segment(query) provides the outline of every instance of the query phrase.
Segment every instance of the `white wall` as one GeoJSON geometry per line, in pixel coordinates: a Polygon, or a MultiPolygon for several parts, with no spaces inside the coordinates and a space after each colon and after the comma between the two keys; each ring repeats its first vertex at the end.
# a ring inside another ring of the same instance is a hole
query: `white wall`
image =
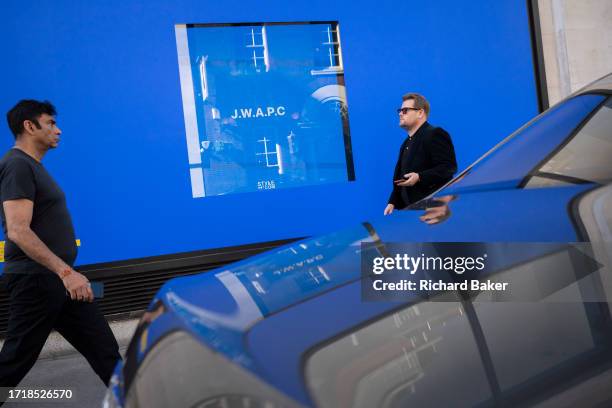
{"type": "Polygon", "coordinates": [[[544,56],[549,102],[551,106],[564,97],[592,81],[612,71],[612,0],[538,0],[544,56]]]}

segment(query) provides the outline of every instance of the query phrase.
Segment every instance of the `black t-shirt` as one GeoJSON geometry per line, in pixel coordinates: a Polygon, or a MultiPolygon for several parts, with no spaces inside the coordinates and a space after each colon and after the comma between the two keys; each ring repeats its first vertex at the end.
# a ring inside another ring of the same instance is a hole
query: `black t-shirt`
{"type": "MultiPolygon", "coordinates": [[[[42,164],[21,150],[14,148],[8,151],[0,161],[0,202],[18,199],[27,199],[33,202],[33,213],[30,228],[53,253],[65,261],[68,265],[73,265],[77,254],[74,229],[67,207],[64,193],[45,169],[42,164]]],[[[51,273],[48,269],[29,258],[17,245],[8,239],[4,208],[0,205],[0,212],[2,220],[2,226],[6,239],[4,252],[5,260],[4,273],[51,273]]]]}

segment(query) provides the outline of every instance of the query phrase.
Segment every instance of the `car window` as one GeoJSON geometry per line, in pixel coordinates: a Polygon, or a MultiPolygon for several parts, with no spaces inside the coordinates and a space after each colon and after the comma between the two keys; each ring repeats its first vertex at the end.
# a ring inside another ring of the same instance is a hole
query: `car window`
{"type": "Polygon", "coordinates": [[[260,408],[297,408],[298,404],[280,393],[237,364],[231,362],[219,353],[213,351],[202,344],[194,337],[184,331],[176,331],[168,334],[152,347],[140,365],[131,386],[127,391],[125,408],[158,408],[179,407],[202,408],[241,408],[245,407],[260,408]]]}
{"type": "MultiPolygon", "coordinates": [[[[370,407],[393,408],[412,406],[440,406],[467,407],[497,403],[506,406],[522,406],[525,402],[548,398],[551,389],[562,389],[587,371],[610,366],[612,320],[606,307],[610,302],[608,256],[601,257],[598,250],[585,244],[531,257],[529,261],[503,267],[489,278],[494,282],[507,282],[512,289],[507,302],[491,291],[483,291],[470,298],[455,292],[444,292],[444,298],[435,298],[405,308],[322,343],[306,355],[305,376],[311,394],[319,407],[370,407]],[[532,299],[528,301],[515,301],[511,299],[532,299]]],[[[607,198],[610,191],[601,189],[600,193],[588,202],[597,203],[600,197],[607,198]]]]}
{"type": "Polygon", "coordinates": [[[530,178],[524,187],[530,188],[569,183],[591,182],[604,183],[612,180],[612,98],[609,98],[583,127],[578,130],[568,143],[564,145],[534,172],[534,177],[530,178]]]}
{"type": "MultiPolygon", "coordinates": [[[[511,282],[515,296],[536,289],[552,293],[539,302],[486,302],[492,292],[483,292],[474,299],[475,314],[486,341],[502,396],[510,395],[518,387],[533,387],[542,390],[546,389],[537,381],[543,377],[549,377],[549,384],[563,366],[578,358],[588,359],[589,354],[609,349],[607,344],[597,344],[594,338],[602,332],[594,321],[600,320],[600,313],[591,310],[590,301],[603,300],[591,294],[591,287],[601,289],[601,274],[592,273],[577,281],[571,282],[573,277],[565,281],[562,277],[571,273],[581,276],[586,273],[582,266],[584,260],[577,261],[577,256],[569,251],[560,251],[511,268],[497,275],[496,279],[501,282],[511,282]],[[581,266],[575,268],[572,261],[581,266]]],[[[601,322],[602,326],[610,327],[609,318],[601,322]]],[[[580,371],[573,369],[571,373],[575,375],[580,371]]]]}
{"type": "Polygon", "coordinates": [[[454,302],[428,302],[408,307],[336,340],[313,353],[306,363],[306,380],[318,407],[351,407],[355,408],[423,406],[474,406],[490,400],[492,395],[485,368],[479,355],[478,345],[463,307],[458,299],[454,302]]]}
{"type": "MultiPolygon", "coordinates": [[[[592,243],[598,262],[604,266],[601,274],[603,290],[608,298],[612,299],[612,183],[604,186],[596,188],[580,196],[577,200],[573,200],[571,206],[575,224],[580,232],[580,239],[584,241],[589,241],[592,243]]],[[[612,315],[612,302],[608,302],[609,313],[612,315]]]]}
{"type": "Polygon", "coordinates": [[[444,189],[444,194],[452,194],[465,191],[502,188],[515,188],[540,162],[566,142],[576,128],[606,99],[604,95],[581,95],[570,99],[554,107],[507,138],[476,162],[444,189]]]}

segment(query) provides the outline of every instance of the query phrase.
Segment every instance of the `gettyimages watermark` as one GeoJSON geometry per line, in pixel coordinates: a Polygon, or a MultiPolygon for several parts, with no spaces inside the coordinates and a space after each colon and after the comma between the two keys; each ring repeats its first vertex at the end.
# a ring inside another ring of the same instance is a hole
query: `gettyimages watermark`
{"type": "Polygon", "coordinates": [[[362,298],[367,301],[405,301],[426,299],[432,301],[456,301],[457,294],[464,299],[499,302],[510,301],[600,302],[607,301],[602,285],[600,271],[606,268],[604,264],[597,261],[591,243],[535,243],[531,242],[497,243],[393,243],[369,242],[361,244],[362,298]]]}

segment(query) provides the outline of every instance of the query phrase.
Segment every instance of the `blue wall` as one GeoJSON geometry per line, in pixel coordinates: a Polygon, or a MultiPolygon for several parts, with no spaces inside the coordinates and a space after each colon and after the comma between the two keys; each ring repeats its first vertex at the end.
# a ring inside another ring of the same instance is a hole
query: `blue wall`
{"type": "MultiPolygon", "coordinates": [[[[461,169],[538,112],[526,4],[517,0],[459,2],[452,0],[426,2],[304,1],[300,2],[266,1],[149,0],[127,1],[4,1],[0,5],[0,49],[3,57],[0,66],[0,111],[5,112],[21,98],[49,99],[58,107],[58,123],[63,132],[60,148],[47,154],[44,163],[66,192],[78,236],[82,241],[78,264],[86,264],[226,246],[321,233],[383,213],[397,151],[405,135],[397,126],[396,108],[401,104],[401,95],[409,90],[424,93],[432,104],[431,122],[447,128],[454,140],[461,169]],[[356,176],[356,182],[193,199],[191,195],[174,28],[177,23],[195,23],[339,20],[356,176]]],[[[0,136],[1,151],[8,149],[14,140],[5,125],[0,136]]]]}

